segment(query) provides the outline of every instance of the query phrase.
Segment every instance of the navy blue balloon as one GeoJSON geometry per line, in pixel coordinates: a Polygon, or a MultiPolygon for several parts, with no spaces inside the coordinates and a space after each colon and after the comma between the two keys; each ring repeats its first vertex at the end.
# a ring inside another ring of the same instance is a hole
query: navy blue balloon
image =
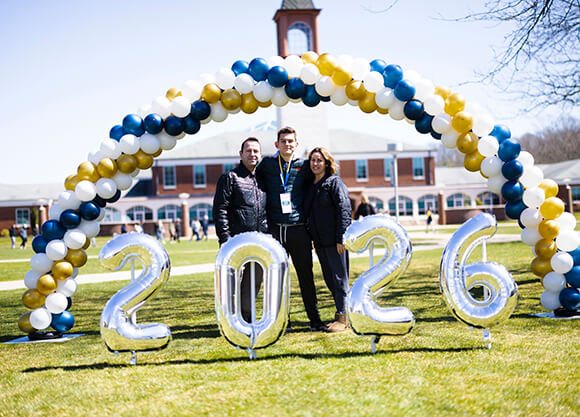
{"type": "Polygon", "coordinates": [[[130,114],[125,116],[122,123],[123,129],[126,133],[132,134],[136,136],[142,136],[145,132],[145,128],[143,120],[139,115],[135,114],[130,114]]]}
{"type": "Polygon", "coordinates": [[[522,223],[520,219],[519,218],[517,219],[518,225],[522,230],[525,229],[526,226],[522,223]]]}
{"type": "Polygon", "coordinates": [[[91,201],[94,203],[99,207],[103,208],[106,207],[107,203],[107,200],[104,199],[98,195],[91,201]]]}
{"type": "Polygon", "coordinates": [[[319,96],[321,101],[324,102],[330,102],[331,100],[330,96],[319,96]]]}
{"type": "Polygon", "coordinates": [[[423,134],[427,134],[432,132],[432,127],[431,123],[434,116],[432,116],[426,113],[422,113],[424,114],[415,122],[415,127],[418,132],[423,134]]]}
{"type": "Polygon", "coordinates": [[[401,101],[408,101],[414,98],[415,92],[415,87],[410,81],[406,80],[402,80],[397,83],[394,89],[394,93],[395,97],[401,101]]]}
{"type": "Polygon", "coordinates": [[[528,207],[524,204],[522,200],[515,202],[510,202],[508,201],[505,206],[505,212],[506,214],[509,218],[519,220],[521,213],[528,207]]]}
{"type": "Polygon", "coordinates": [[[45,236],[38,234],[32,241],[32,247],[35,253],[45,253],[48,242],[44,237],[45,236]]]}
{"type": "Polygon", "coordinates": [[[148,115],[147,115],[144,121],[144,126],[146,131],[151,134],[157,134],[162,131],[164,126],[163,119],[159,114],[153,113],[148,115]]]}
{"type": "Polygon", "coordinates": [[[119,200],[121,196],[121,191],[118,189],[117,189],[114,195],[111,197],[105,200],[105,201],[109,203],[113,203],[119,200]]]}
{"type": "Polygon", "coordinates": [[[261,58],[254,58],[249,64],[248,73],[257,81],[265,81],[269,70],[270,69],[265,59],[261,58]]]}
{"type": "Polygon", "coordinates": [[[424,107],[423,103],[419,100],[409,100],[404,106],[404,113],[406,117],[412,120],[417,120],[422,117],[424,111],[424,107]]]}
{"type": "Polygon", "coordinates": [[[71,229],[76,228],[80,224],[81,220],[79,213],[75,210],[71,209],[67,209],[62,212],[60,216],[60,223],[67,229],[71,229]]]}
{"type": "Polygon", "coordinates": [[[186,117],[182,119],[183,125],[183,131],[186,133],[191,135],[197,133],[200,129],[201,125],[200,121],[194,118],[188,117],[186,117]]]}
{"type": "Polygon", "coordinates": [[[386,87],[392,88],[394,89],[398,82],[403,79],[403,70],[399,65],[395,65],[391,64],[386,66],[383,72],[384,83],[386,87]]]}
{"type": "Polygon", "coordinates": [[[506,179],[511,180],[516,180],[522,176],[523,172],[523,164],[516,159],[506,162],[502,167],[502,174],[506,179]]]}
{"type": "Polygon", "coordinates": [[[580,293],[576,288],[565,288],[560,292],[559,299],[560,302],[563,307],[569,310],[575,310],[580,309],[580,293]]]}
{"type": "Polygon", "coordinates": [[[321,100],[321,96],[316,92],[314,85],[307,85],[306,88],[306,92],[302,100],[305,105],[309,107],[314,107],[319,104],[321,100]]]}
{"type": "Polygon", "coordinates": [[[503,125],[495,125],[490,135],[496,137],[500,143],[507,139],[511,137],[511,132],[509,128],[507,126],[503,125]]]}
{"type": "Polygon", "coordinates": [[[234,73],[236,76],[248,72],[249,66],[248,62],[243,60],[238,60],[232,64],[231,69],[234,73]]]}
{"type": "Polygon", "coordinates": [[[370,62],[370,67],[372,72],[373,71],[378,72],[382,74],[385,69],[387,65],[385,61],[381,59],[374,59],[374,60],[370,62]]]}
{"type": "Polygon", "coordinates": [[[439,133],[432,130],[431,133],[430,131],[432,137],[437,140],[441,140],[442,134],[439,133]]]}
{"type": "Polygon", "coordinates": [[[192,103],[190,116],[195,118],[200,121],[206,119],[210,116],[211,112],[211,108],[209,104],[204,100],[197,100],[192,103]]]}
{"type": "Polygon", "coordinates": [[[267,75],[268,83],[275,88],[279,88],[283,86],[288,82],[289,78],[287,70],[281,66],[274,66],[269,70],[267,75]]]}
{"type": "Polygon", "coordinates": [[[47,220],[42,226],[42,234],[46,241],[50,241],[63,238],[66,231],[64,227],[59,221],[55,220],[47,220]]]}
{"type": "Polygon", "coordinates": [[[515,203],[521,200],[524,190],[523,185],[518,181],[507,181],[502,187],[501,192],[502,196],[507,202],[511,202],[515,203]]]}
{"type": "Polygon", "coordinates": [[[183,133],[184,128],[182,119],[176,116],[173,115],[169,116],[165,119],[165,129],[166,133],[172,136],[177,136],[183,133]]]}
{"type": "Polygon", "coordinates": [[[515,140],[511,139],[506,139],[501,142],[498,151],[498,155],[501,160],[505,162],[515,159],[519,156],[521,149],[520,143],[515,140]]]}
{"type": "Polygon", "coordinates": [[[123,126],[119,125],[114,125],[111,129],[109,133],[109,137],[114,140],[119,141],[127,132],[124,131],[123,126]]]}
{"type": "Polygon", "coordinates": [[[56,331],[61,333],[65,333],[74,327],[75,320],[73,315],[69,311],[65,311],[58,314],[52,314],[52,320],[50,326],[56,331]]]}
{"type": "Polygon", "coordinates": [[[580,265],[580,245],[579,247],[572,251],[568,252],[573,258],[574,262],[574,265],[580,265]]]}
{"type": "Polygon", "coordinates": [[[67,308],[66,306],[65,310],[69,310],[72,306],[72,299],[71,297],[67,297],[67,308]]]}
{"type": "Polygon", "coordinates": [[[573,287],[578,288],[580,288],[580,265],[575,265],[571,270],[565,274],[564,273],[567,283],[573,287]]]}
{"type": "Polygon", "coordinates": [[[300,78],[294,77],[288,80],[288,82],[285,86],[285,91],[288,97],[294,99],[298,99],[303,97],[306,93],[306,88],[304,82],[300,78]]]}
{"type": "Polygon", "coordinates": [[[83,202],[79,207],[79,211],[80,215],[83,219],[91,221],[96,219],[99,216],[101,208],[95,203],[91,201],[89,202],[83,202]]]}

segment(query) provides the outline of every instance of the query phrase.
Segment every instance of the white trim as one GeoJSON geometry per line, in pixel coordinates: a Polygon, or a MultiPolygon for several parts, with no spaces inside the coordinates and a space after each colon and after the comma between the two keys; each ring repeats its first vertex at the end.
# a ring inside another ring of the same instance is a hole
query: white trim
{"type": "MultiPolygon", "coordinates": [[[[362,159],[378,159],[393,158],[393,153],[384,151],[386,152],[372,152],[352,153],[352,152],[341,154],[333,154],[336,161],[344,161],[362,159]]],[[[416,157],[434,157],[434,152],[420,151],[410,152],[397,152],[397,159],[404,159],[416,157]]]]}
{"type": "Polygon", "coordinates": [[[222,165],[226,163],[238,163],[240,159],[238,155],[238,157],[224,158],[223,157],[217,158],[204,158],[170,159],[156,160],[156,166],[161,167],[168,166],[203,165],[222,165]]]}

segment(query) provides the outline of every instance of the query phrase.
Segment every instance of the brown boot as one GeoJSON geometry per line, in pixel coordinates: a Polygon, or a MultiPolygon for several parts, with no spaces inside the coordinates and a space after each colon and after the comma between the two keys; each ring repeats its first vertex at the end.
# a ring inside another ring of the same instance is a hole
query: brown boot
{"type": "Polygon", "coordinates": [[[346,314],[342,314],[336,313],[335,316],[335,321],[329,324],[328,325],[328,332],[336,333],[337,332],[343,332],[349,329],[349,326],[347,321],[346,314]]]}

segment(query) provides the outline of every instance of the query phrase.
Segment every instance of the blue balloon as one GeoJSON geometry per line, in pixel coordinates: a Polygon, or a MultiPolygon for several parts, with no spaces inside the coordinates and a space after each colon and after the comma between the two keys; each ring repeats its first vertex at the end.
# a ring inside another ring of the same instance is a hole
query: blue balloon
{"type": "Polygon", "coordinates": [[[568,287],[569,288],[565,288],[560,292],[559,299],[562,306],[569,310],[575,310],[580,309],[580,293],[577,289],[568,287]]]}
{"type": "Polygon", "coordinates": [[[197,133],[200,129],[201,125],[200,121],[194,118],[190,117],[186,117],[182,119],[183,125],[183,131],[186,133],[191,135],[197,133]]]}
{"type": "Polygon", "coordinates": [[[111,197],[105,200],[105,201],[109,203],[113,203],[119,200],[121,195],[121,191],[118,189],[117,189],[114,195],[111,197]]]}
{"type": "Polygon", "coordinates": [[[65,310],[69,310],[71,308],[72,304],[72,299],[71,297],[67,297],[67,308],[66,306],[65,310]]]}
{"type": "Polygon", "coordinates": [[[508,181],[503,185],[501,189],[501,193],[504,199],[508,202],[514,203],[520,201],[524,191],[524,187],[519,181],[515,181],[511,180],[513,181],[508,181]]]}
{"type": "Polygon", "coordinates": [[[321,101],[324,102],[330,102],[331,100],[330,96],[319,96],[321,101]]]}
{"type": "Polygon", "coordinates": [[[316,92],[314,85],[307,85],[306,88],[306,92],[302,100],[305,105],[309,107],[314,107],[319,104],[321,100],[321,96],[316,92]]]}
{"type": "Polygon", "coordinates": [[[144,121],[145,130],[151,134],[157,134],[162,131],[164,126],[163,119],[159,114],[154,113],[147,115],[144,121]]]}
{"type": "Polygon", "coordinates": [[[111,129],[109,133],[109,137],[114,140],[119,141],[127,132],[124,131],[123,126],[119,125],[114,125],[111,129]]]}
{"type": "Polygon", "coordinates": [[[294,99],[299,99],[303,97],[306,93],[306,88],[304,82],[300,78],[294,77],[289,79],[288,83],[285,86],[285,91],[288,97],[294,99]]]}
{"type": "Polygon", "coordinates": [[[521,149],[520,143],[515,140],[511,139],[504,139],[500,144],[498,152],[498,155],[501,160],[505,162],[515,159],[519,156],[521,149]]]}
{"type": "Polygon", "coordinates": [[[249,64],[248,73],[253,77],[255,81],[265,81],[269,70],[270,69],[265,59],[261,58],[254,58],[249,64]]]}
{"type": "Polygon", "coordinates": [[[522,230],[525,229],[526,226],[522,223],[520,218],[517,219],[518,225],[522,230]]]}
{"type": "Polygon", "coordinates": [[[523,170],[523,164],[519,161],[517,159],[513,159],[503,164],[502,169],[502,174],[506,179],[511,180],[516,180],[522,176],[523,170]]]}
{"type": "Polygon", "coordinates": [[[283,86],[287,83],[289,78],[288,73],[284,67],[280,66],[274,66],[268,71],[267,78],[270,85],[276,88],[279,88],[283,86]]]}
{"type": "Polygon", "coordinates": [[[64,227],[59,221],[55,220],[48,220],[41,226],[42,234],[46,241],[50,241],[63,238],[66,231],[64,227]]]}
{"type": "Polygon", "coordinates": [[[248,72],[249,66],[248,62],[243,60],[238,60],[232,64],[231,69],[234,73],[236,76],[248,72]]]}
{"type": "Polygon", "coordinates": [[[441,140],[442,134],[439,133],[432,130],[431,132],[431,136],[435,139],[437,140],[441,140]]]}
{"type": "Polygon", "coordinates": [[[67,209],[62,212],[60,216],[60,223],[67,229],[72,229],[76,227],[80,224],[81,220],[79,213],[75,210],[71,209],[67,209]]]}
{"type": "Polygon", "coordinates": [[[580,265],[580,245],[579,247],[572,251],[568,252],[573,258],[574,262],[574,265],[580,265]]]}
{"type": "Polygon", "coordinates": [[[404,106],[404,113],[406,117],[412,120],[417,120],[422,117],[424,111],[424,107],[423,103],[419,100],[409,100],[404,106]]]}
{"type": "Polygon", "coordinates": [[[426,113],[423,113],[421,117],[415,122],[415,127],[418,132],[424,134],[431,133],[432,131],[432,127],[431,123],[434,116],[432,116],[426,113]]]}
{"type": "Polygon", "coordinates": [[[32,240],[32,247],[35,253],[45,253],[48,242],[44,237],[43,235],[39,234],[32,240]]]}
{"type": "Polygon", "coordinates": [[[98,195],[96,195],[96,197],[91,201],[94,203],[99,207],[103,208],[106,207],[107,203],[107,201],[98,195]]]}
{"type": "Polygon", "coordinates": [[[65,311],[58,314],[52,314],[52,320],[50,326],[56,331],[61,333],[65,333],[74,327],[75,320],[73,315],[69,311],[65,311]]]}
{"type": "Polygon", "coordinates": [[[386,87],[394,89],[398,82],[403,79],[403,70],[399,65],[395,65],[391,64],[386,66],[383,72],[384,83],[386,87]]]}
{"type": "Polygon", "coordinates": [[[569,285],[575,288],[580,288],[580,265],[575,265],[570,271],[565,274],[566,280],[569,285]]]}
{"type": "Polygon", "coordinates": [[[166,133],[172,136],[176,136],[180,135],[183,131],[184,127],[183,122],[179,117],[172,115],[168,116],[165,120],[165,129],[166,133]]]}
{"type": "Polygon", "coordinates": [[[91,201],[87,202],[82,202],[79,209],[80,216],[84,219],[90,221],[95,220],[99,216],[101,208],[95,203],[91,201]]]}
{"type": "Polygon", "coordinates": [[[204,100],[197,100],[192,103],[190,116],[200,121],[206,119],[210,116],[211,112],[211,108],[209,104],[204,100]]]}
{"type": "Polygon", "coordinates": [[[396,85],[394,89],[394,93],[395,97],[401,101],[408,101],[414,98],[415,92],[415,87],[410,81],[406,80],[400,80],[396,85]]]}
{"type": "Polygon", "coordinates": [[[496,137],[500,143],[507,139],[511,137],[511,132],[509,128],[507,126],[503,125],[495,125],[490,135],[496,137]]]}
{"type": "Polygon", "coordinates": [[[512,202],[508,201],[505,206],[505,212],[508,217],[512,219],[515,219],[519,221],[521,214],[527,207],[521,200],[516,202],[512,202]]]}
{"type": "Polygon", "coordinates": [[[378,72],[382,74],[384,72],[385,68],[387,65],[385,61],[380,59],[374,59],[374,60],[370,62],[371,71],[373,71],[378,72]]]}
{"type": "Polygon", "coordinates": [[[139,115],[135,114],[130,114],[125,116],[122,123],[123,129],[126,133],[132,134],[136,136],[140,136],[144,134],[145,130],[143,119],[139,115]]]}

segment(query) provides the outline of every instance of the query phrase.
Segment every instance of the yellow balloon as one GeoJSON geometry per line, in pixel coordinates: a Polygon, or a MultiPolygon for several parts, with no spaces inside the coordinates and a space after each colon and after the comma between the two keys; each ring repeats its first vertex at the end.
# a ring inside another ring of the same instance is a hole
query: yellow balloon
{"type": "Polygon", "coordinates": [[[234,110],[240,107],[242,99],[240,93],[236,90],[232,89],[228,89],[223,92],[221,97],[221,101],[224,107],[228,110],[234,110]]]}
{"type": "Polygon", "coordinates": [[[366,90],[361,80],[352,80],[346,85],[345,90],[347,97],[353,100],[360,100],[364,98],[366,93],[366,90]]]}
{"type": "Polygon", "coordinates": [[[546,198],[553,197],[557,196],[559,188],[557,183],[554,180],[550,179],[544,179],[540,184],[538,187],[544,190],[546,198]]]}
{"type": "Polygon", "coordinates": [[[272,103],[271,100],[267,100],[269,101],[263,102],[258,101],[258,105],[263,108],[267,108],[267,107],[271,106],[272,103]]]}
{"type": "Polygon", "coordinates": [[[305,64],[312,63],[312,64],[316,64],[317,60],[318,60],[319,56],[316,52],[312,51],[307,51],[302,55],[302,59],[305,64]]]}
{"type": "Polygon", "coordinates": [[[375,93],[366,92],[365,96],[358,102],[359,107],[363,112],[367,113],[371,113],[378,108],[377,107],[375,100],[375,93]]]}
{"type": "Polygon", "coordinates": [[[41,276],[38,280],[37,284],[37,288],[40,293],[44,295],[47,295],[55,291],[57,286],[55,279],[50,275],[46,274],[41,276]]]}
{"type": "Polygon", "coordinates": [[[221,90],[217,84],[213,83],[209,83],[204,86],[201,94],[200,98],[211,104],[217,103],[220,99],[221,95],[221,90]]]}
{"type": "Polygon", "coordinates": [[[142,150],[140,149],[138,152],[133,155],[134,156],[136,160],[136,164],[139,169],[146,169],[150,168],[153,164],[154,163],[154,159],[152,155],[148,154],[142,150]]]}
{"type": "Polygon", "coordinates": [[[478,142],[479,140],[477,134],[471,133],[465,133],[458,137],[456,144],[457,148],[460,152],[466,154],[470,154],[474,152],[478,149],[478,142]]]}
{"type": "Polygon", "coordinates": [[[249,94],[244,94],[242,95],[242,99],[240,107],[243,112],[247,114],[251,114],[255,112],[258,108],[259,107],[258,102],[253,95],[253,93],[247,93],[249,94]]]}
{"type": "MultiPolygon", "coordinates": [[[[91,243],[91,239],[87,238],[86,239],[84,245],[83,244],[82,249],[86,250],[87,249],[90,247],[91,243]]],[[[70,252],[70,249],[69,250],[70,252]]]]}
{"type": "Polygon", "coordinates": [[[161,148],[160,148],[154,153],[150,155],[155,158],[156,157],[160,155],[162,153],[163,149],[161,148]]]}
{"type": "Polygon", "coordinates": [[[543,277],[548,273],[552,271],[552,267],[551,266],[550,261],[551,260],[543,258],[538,257],[534,258],[531,264],[531,270],[534,275],[541,277],[543,277]]]}
{"type": "Polygon", "coordinates": [[[85,161],[78,166],[77,171],[77,176],[80,182],[82,180],[87,180],[92,182],[96,182],[100,178],[100,174],[97,170],[97,166],[92,163],[88,161],[85,161]]]}
{"type": "Polygon", "coordinates": [[[23,294],[22,298],[22,302],[24,306],[28,308],[33,310],[41,307],[45,304],[46,296],[36,289],[29,289],[23,294]]]}
{"type": "Polygon", "coordinates": [[[52,269],[52,275],[55,279],[60,280],[65,280],[70,277],[73,273],[73,267],[71,263],[67,261],[63,260],[59,260],[53,264],[52,269]]]}
{"type": "Polygon", "coordinates": [[[180,90],[176,88],[170,88],[166,93],[166,98],[171,101],[177,97],[177,96],[181,96],[182,94],[180,90]]]}
{"type": "Polygon", "coordinates": [[[465,111],[461,111],[456,113],[451,122],[452,126],[456,131],[460,133],[469,132],[473,126],[473,118],[471,114],[465,111]]]}
{"type": "Polygon", "coordinates": [[[388,114],[389,112],[389,110],[388,109],[384,109],[380,107],[377,107],[376,111],[381,114],[388,114]]]}
{"type": "Polygon", "coordinates": [[[87,260],[87,256],[86,252],[82,249],[69,249],[66,256],[65,255],[65,260],[69,261],[73,266],[78,268],[83,266],[86,264],[87,260]]]}
{"type": "Polygon", "coordinates": [[[72,174],[65,179],[65,188],[66,190],[75,191],[76,185],[78,184],[79,180],[77,176],[78,175],[72,174]]]}
{"type": "Polygon", "coordinates": [[[20,317],[18,321],[18,326],[21,331],[25,333],[32,333],[36,332],[36,330],[30,323],[30,316],[31,312],[27,312],[20,317]]]}
{"type": "Polygon", "coordinates": [[[316,63],[322,76],[331,76],[335,70],[338,65],[337,59],[332,54],[324,53],[318,57],[316,63]]]}
{"type": "Polygon", "coordinates": [[[537,256],[546,259],[550,259],[557,251],[557,247],[556,243],[552,240],[540,239],[536,244],[534,249],[537,256]]]}
{"type": "Polygon", "coordinates": [[[450,94],[447,98],[446,97],[444,110],[448,115],[453,116],[457,113],[461,111],[465,108],[465,100],[459,93],[450,94]]]}
{"type": "Polygon", "coordinates": [[[544,219],[538,226],[538,230],[540,234],[543,238],[547,240],[551,240],[555,239],[558,235],[560,230],[560,225],[557,221],[553,220],[548,220],[544,219]]]}
{"type": "Polygon", "coordinates": [[[137,167],[137,160],[133,155],[123,154],[117,158],[117,164],[119,171],[125,174],[130,174],[134,172],[137,167]]]}
{"type": "Polygon", "coordinates": [[[563,201],[557,197],[549,197],[544,201],[540,207],[540,212],[542,216],[546,219],[550,220],[555,219],[561,215],[564,212],[565,206],[563,201]]]}
{"type": "Polygon", "coordinates": [[[480,170],[482,161],[486,158],[476,150],[476,151],[473,152],[465,155],[464,162],[464,166],[468,171],[472,172],[476,172],[480,170]]]}
{"type": "Polygon", "coordinates": [[[118,169],[117,165],[113,159],[109,158],[104,158],[99,161],[97,166],[97,170],[99,174],[103,177],[107,178],[111,178],[117,173],[118,169]]]}
{"type": "Polygon", "coordinates": [[[451,91],[448,87],[444,86],[436,86],[434,92],[434,94],[438,95],[444,99],[445,101],[451,93],[451,91]]]}
{"type": "Polygon", "coordinates": [[[334,83],[339,86],[343,86],[350,82],[352,79],[352,74],[341,67],[337,67],[335,71],[333,72],[332,77],[331,77],[334,83]]]}

